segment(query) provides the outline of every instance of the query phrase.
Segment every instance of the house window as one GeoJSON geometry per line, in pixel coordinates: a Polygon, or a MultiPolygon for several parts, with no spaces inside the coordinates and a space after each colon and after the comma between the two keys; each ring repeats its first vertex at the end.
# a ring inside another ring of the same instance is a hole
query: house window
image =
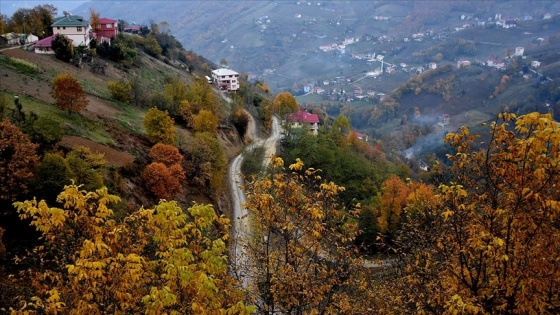
{"type": "Polygon", "coordinates": [[[106,28],[109,28],[107,29],[112,28],[112,24],[106,24],[106,28]]]}
{"type": "Polygon", "coordinates": [[[57,27],[57,30],[60,30],[60,27],[57,27]]]}
{"type": "Polygon", "coordinates": [[[67,29],[65,28],[67,27],[63,27],[63,30],[67,29]]]}
{"type": "Polygon", "coordinates": [[[77,27],[77,31],[80,32],[82,31],[82,27],[78,26],[80,27],[77,27]]]}

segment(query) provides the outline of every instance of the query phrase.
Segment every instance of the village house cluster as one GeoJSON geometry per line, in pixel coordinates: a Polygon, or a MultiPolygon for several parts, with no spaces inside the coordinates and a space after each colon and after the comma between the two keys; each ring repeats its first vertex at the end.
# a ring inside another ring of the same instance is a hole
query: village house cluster
{"type": "Polygon", "coordinates": [[[75,47],[83,46],[88,47],[92,39],[96,39],[99,42],[110,42],[111,38],[115,38],[118,33],[118,29],[117,20],[106,18],[101,18],[95,32],[89,22],[81,16],[68,14],[64,16],[56,18],[51,26],[53,34],[40,40],[38,37],[32,34],[13,34],[15,33],[5,34],[0,36],[0,46],[19,45],[25,45],[28,49],[32,50],[36,53],[43,54],[54,54],[52,47],[52,41],[58,34],[66,36],[71,43],[75,47]]]}

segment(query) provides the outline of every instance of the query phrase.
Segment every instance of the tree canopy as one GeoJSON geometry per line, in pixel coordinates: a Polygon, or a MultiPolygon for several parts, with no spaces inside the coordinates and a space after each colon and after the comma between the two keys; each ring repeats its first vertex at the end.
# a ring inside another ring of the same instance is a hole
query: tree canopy
{"type": "Polygon", "coordinates": [[[74,48],[68,37],[62,34],[57,34],[53,40],[51,46],[52,44],[52,49],[55,53],[56,58],[63,61],[68,62],[72,59],[74,48]]]}
{"type": "Polygon", "coordinates": [[[291,113],[295,112],[300,108],[295,98],[291,93],[287,92],[282,92],[277,94],[272,103],[272,108],[273,112],[281,116],[291,113]]]}
{"type": "Polygon", "coordinates": [[[156,108],[150,108],[144,117],[143,122],[146,132],[148,138],[151,142],[156,143],[160,142],[164,144],[172,144],[175,140],[175,134],[174,121],[169,115],[166,111],[161,111],[156,108]]]}
{"type": "Polygon", "coordinates": [[[403,225],[396,239],[399,255],[398,274],[385,283],[390,303],[389,309],[398,314],[419,312],[437,314],[558,314],[560,307],[560,184],[560,128],[549,114],[532,113],[519,117],[506,113],[490,125],[490,142],[481,150],[473,149],[476,137],[464,126],[458,133],[449,133],[445,140],[456,149],[456,154],[447,156],[453,161],[454,182],[439,186],[437,195],[419,194],[409,200],[403,216],[403,225]]]}
{"type": "Polygon", "coordinates": [[[19,309],[11,310],[16,314],[40,313],[91,314],[143,313],[148,314],[250,314],[254,308],[243,305],[241,291],[234,287],[235,281],[228,275],[226,242],[229,220],[218,216],[211,205],[194,205],[184,212],[175,202],[161,202],[152,209],[140,209],[118,223],[112,219],[113,213],[109,206],[119,201],[118,197],[108,193],[106,188],[90,192],[81,190],[78,186],[68,185],[58,197],[62,207],[50,207],[43,201],[31,200],[15,204],[22,219],[28,219],[41,234],[44,241],[32,254],[20,261],[29,262],[41,260],[41,264],[29,263],[24,275],[32,280],[32,298],[22,303],[19,309]],[[210,232],[217,227],[215,234],[210,232]]]}
{"type": "Polygon", "coordinates": [[[254,178],[247,183],[247,208],[251,214],[252,230],[253,234],[242,247],[256,267],[244,272],[245,276],[258,287],[257,306],[260,314],[274,314],[278,312],[285,314],[368,314],[367,284],[363,282],[363,261],[357,257],[357,250],[352,243],[358,232],[356,221],[352,219],[356,214],[354,209],[347,209],[338,203],[338,193],[345,189],[331,182],[322,181],[319,170],[304,168],[303,162],[299,160],[289,166],[289,171],[285,173],[282,159],[274,158],[271,163],[272,171],[261,178],[254,178]]]}
{"type": "Polygon", "coordinates": [[[51,90],[51,94],[55,101],[55,105],[60,109],[68,111],[68,113],[77,112],[85,108],[89,102],[84,91],[83,90],[81,85],[70,73],[64,73],[56,76],[52,83],[51,90]]]}
{"type": "Polygon", "coordinates": [[[39,160],[39,158],[36,153],[38,146],[32,143],[26,135],[21,132],[21,130],[14,125],[5,119],[0,122],[0,184],[0,199],[11,200],[20,194],[26,192],[29,182],[35,174],[35,168],[39,160]]]}

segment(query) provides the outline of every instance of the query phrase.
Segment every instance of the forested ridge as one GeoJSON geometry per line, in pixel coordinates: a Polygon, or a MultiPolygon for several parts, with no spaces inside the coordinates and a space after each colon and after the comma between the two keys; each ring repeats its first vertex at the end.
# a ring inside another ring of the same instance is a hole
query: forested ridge
{"type": "MultiPolygon", "coordinates": [[[[38,90],[22,95],[3,84],[0,106],[0,311],[15,314],[396,314],[556,314],[560,312],[560,129],[551,114],[531,113],[516,115],[505,111],[490,122],[476,127],[479,136],[465,126],[445,136],[446,158],[434,157],[427,172],[412,169],[379,139],[362,141],[345,115],[332,116],[310,108],[303,109],[318,114],[321,124],[317,136],[283,122],[284,137],[269,165],[263,167],[261,151],[247,152],[244,188],[253,233],[240,244],[252,265],[242,276],[232,267],[231,242],[235,237],[227,192],[226,176],[228,163],[244,146],[250,118],[256,121],[260,134],[269,132],[274,114],[281,119],[301,108],[290,93],[271,94],[265,81],[251,83],[242,77],[240,91],[222,96],[204,78],[215,65],[180,46],[163,24],[153,23],[137,36],[120,35],[110,45],[96,44],[86,52],[104,67],[105,74],[72,65],[77,53],[60,39],[63,52],[54,56],[31,57],[31,53],[21,51],[18,58],[5,51],[0,57],[4,78],[31,82],[38,90]],[[97,146],[63,145],[71,135],[110,148],[101,153],[97,146]],[[112,161],[109,153],[121,153],[131,158],[120,164],[112,161]],[[242,286],[244,276],[250,279],[248,287],[242,286]]],[[[56,15],[56,8],[38,7],[37,11],[56,15]]],[[[98,14],[91,9],[91,21],[98,14]]]]}

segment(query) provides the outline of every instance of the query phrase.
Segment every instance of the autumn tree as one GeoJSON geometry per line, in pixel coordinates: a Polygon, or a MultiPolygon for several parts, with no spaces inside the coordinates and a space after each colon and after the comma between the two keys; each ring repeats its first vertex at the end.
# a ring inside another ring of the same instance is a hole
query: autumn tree
{"type": "Polygon", "coordinates": [[[159,143],[152,147],[149,153],[152,163],[148,165],[144,171],[143,176],[144,181],[149,190],[153,192],[158,198],[165,199],[170,199],[181,193],[186,180],[185,172],[181,164],[183,157],[176,147],[159,143]]]}
{"type": "Polygon", "coordinates": [[[512,114],[502,114],[490,127],[490,141],[480,150],[474,148],[476,136],[470,135],[467,127],[446,136],[445,141],[455,148],[456,154],[447,156],[453,163],[454,182],[439,187],[437,194],[419,195],[406,209],[401,232],[397,238],[399,258],[397,273],[385,283],[385,288],[394,294],[387,300],[392,302],[387,307],[392,313],[471,314],[557,314],[560,310],[560,235],[559,231],[560,199],[560,128],[549,114],[532,113],[518,117],[512,114]]]}
{"type": "Polygon", "coordinates": [[[113,218],[114,213],[110,206],[119,202],[119,198],[108,193],[106,188],[90,192],[82,190],[77,185],[68,185],[57,198],[61,208],[49,206],[46,202],[34,200],[15,203],[21,218],[30,221],[41,235],[42,243],[33,253],[18,260],[27,269],[22,275],[31,281],[30,299],[20,295],[21,303],[10,307],[13,314],[27,314],[34,313],[55,314],[251,314],[255,309],[244,305],[242,293],[236,288],[234,279],[228,275],[227,245],[229,220],[217,216],[212,206],[195,204],[184,211],[173,201],[161,202],[152,209],[140,209],[117,223],[113,218]]]}
{"type": "Polygon", "coordinates": [[[162,54],[162,49],[155,37],[152,34],[148,34],[144,40],[144,46],[145,52],[151,56],[156,57],[162,54]]]}
{"type": "Polygon", "coordinates": [[[227,169],[227,158],[224,150],[219,141],[212,134],[206,133],[196,133],[193,139],[184,143],[181,151],[186,152],[185,156],[187,163],[186,171],[188,178],[198,185],[204,187],[208,187],[217,192],[221,191],[224,187],[224,179],[227,169]]]}
{"type": "MultiPolygon", "coordinates": [[[[57,8],[50,4],[45,4],[43,5],[38,5],[30,9],[28,8],[20,8],[14,12],[10,20],[11,31],[18,33],[33,34],[37,35],[39,38],[43,38],[52,35],[52,28],[51,26],[54,22],[54,18],[58,12],[57,8]]],[[[1,33],[9,32],[6,30],[1,33]]],[[[6,17],[3,15],[2,20],[6,17]]]]}
{"type": "Polygon", "coordinates": [[[62,110],[67,110],[70,115],[73,112],[77,112],[85,108],[89,102],[84,91],[83,90],[81,85],[70,73],[62,73],[64,74],[57,75],[53,81],[51,87],[51,95],[55,100],[55,105],[62,110]]]}
{"type": "Polygon", "coordinates": [[[201,77],[193,81],[188,87],[186,93],[186,101],[185,105],[188,105],[182,111],[182,115],[190,126],[195,115],[196,115],[202,110],[206,110],[212,112],[219,120],[222,116],[222,110],[220,100],[210,86],[203,77],[201,77]]]}
{"type": "Polygon", "coordinates": [[[277,94],[272,103],[272,111],[276,114],[283,116],[290,113],[296,112],[300,108],[295,98],[291,93],[287,92],[282,92],[277,94]]]}
{"type": "Polygon", "coordinates": [[[366,285],[362,280],[363,261],[356,257],[357,252],[353,242],[358,230],[355,221],[351,218],[356,214],[350,209],[346,209],[338,203],[337,196],[344,188],[322,180],[319,171],[314,169],[304,169],[300,160],[293,164],[284,172],[282,159],[275,157],[271,163],[272,171],[262,178],[250,180],[246,185],[247,197],[246,207],[251,215],[252,233],[242,248],[254,266],[243,271],[250,285],[254,285],[258,293],[257,306],[260,314],[274,314],[279,312],[286,314],[367,314],[368,303],[364,289],[366,285]]]}
{"type": "Polygon", "coordinates": [[[202,110],[193,118],[193,130],[196,132],[207,132],[212,134],[216,133],[219,123],[218,117],[217,117],[211,112],[207,110],[202,110]]]}
{"type": "Polygon", "coordinates": [[[169,115],[166,111],[161,111],[156,108],[149,109],[144,117],[143,122],[146,132],[148,138],[151,142],[156,143],[160,142],[164,144],[172,144],[175,140],[175,134],[174,121],[169,115]]]}
{"type": "Polygon", "coordinates": [[[405,182],[397,176],[392,175],[384,182],[381,188],[381,194],[380,213],[381,215],[378,222],[381,232],[386,233],[395,233],[399,228],[399,224],[401,220],[401,215],[406,204],[406,199],[409,193],[409,188],[405,182]]]}
{"type": "Polygon", "coordinates": [[[101,30],[100,17],[99,12],[98,12],[93,8],[90,7],[89,9],[90,15],[90,24],[92,28],[93,32],[97,32],[101,30]]]}
{"type": "Polygon", "coordinates": [[[345,135],[349,133],[351,129],[350,121],[344,114],[340,114],[332,123],[332,127],[330,131],[332,138],[340,145],[345,147],[348,143],[347,138],[345,135]]]}
{"type": "Polygon", "coordinates": [[[76,146],[67,154],[65,159],[70,169],[72,179],[79,185],[83,185],[83,188],[89,190],[93,190],[101,188],[104,184],[104,174],[106,162],[104,155],[104,153],[100,153],[92,152],[90,148],[83,146],[76,146]]]}
{"type": "Polygon", "coordinates": [[[149,157],[151,158],[153,162],[159,162],[164,164],[167,166],[171,166],[171,165],[180,163],[182,161],[183,157],[177,148],[171,145],[161,144],[163,143],[158,143],[152,147],[149,153],[149,157]]]}
{"type": "Polygon", "coordinates": [[[179,79],[172,79],[165,85],[164,90],[162,94],[167,100],[167,108],[159,108],[162,110],[168,110],[173,117],[179,114],[179,110],[180,106],[183,101],[187,100],[187,93],[188,89],[184,82],[179,79]]]}
{"type": "Polygon", "coordinates": [[[183,191],[183,183],[185,179],[185,175],[182,167],[178,164],[174,164],[169,167],[162,163],[158,162],[153,162],[147,166],[143,173],[143,179],[149,190],[155,194],[157,198],[169,200],[175,197],[183,191]]]}
{"type": "Polygon", "coordinates": [[[249,124],[249,120],[253,118],[250,118],[248,113],[243,109],[244,108],[239,107],[234,111],[233,111],[230,117],[230,119],[233,124],[241,137],[244,138],[246,134],[249,124]]]}
{"type": "Polygon", "coordinates": [[[12,200],[19,195],[27,191],[29,181],[31,180],[35,173],[35,168],[39,160],[39,158],[36,153],[38,146],[30,142],[29,138],[14,125],[4,118],[0,123],[0,199],[7,200],[12,200]]]}
{"type": "Polygon", "coordinates": [[[110,93],[112,98],[118,101],[126,103],[130,103],[131,99],[131,95],[132,85],[130,81],[110,81],[108,82],[107,83],[107,89],[108,89],[110,93]]]}
{"type": "Polygon", "coordinates": [[[267,94],[269,94],[270,93],[270,89],[267,83],[265,82],[261,83],[263,84],[258,84],[257,87],[267,94]]]}

